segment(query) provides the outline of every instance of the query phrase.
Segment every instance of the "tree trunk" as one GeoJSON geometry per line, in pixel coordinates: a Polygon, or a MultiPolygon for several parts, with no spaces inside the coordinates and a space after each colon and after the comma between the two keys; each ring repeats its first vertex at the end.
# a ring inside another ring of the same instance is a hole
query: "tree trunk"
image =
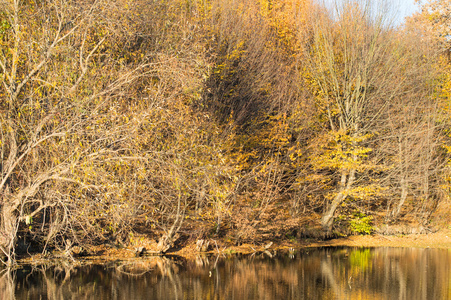
{"type": "Polygon", "coordinates": [[[408,193],[408,181],[404,178],[402,178],[400,182],[401,186],[401,194],[400,199],[398,203],[394,209],[393,209],[391,217],[391,220],[396,220],[396,219],[400,213],[402,207],[406,200],[408,193]]]}
{"type": "Polygon", "coordinates": [[[327,231],[331,231],[330,230],[333,224],[334,218],[334,214],[339,205],[340,205],[345,198],[344,192],[342,191],[336,195],[329,208],[323,215],[321,222],[322,227],[327,231]]]}
{"type": "Polygon", "coordinates": [[[321,220],[321,224],[326,231],[330,231],[333,224],[335,211],[341,203],[345,200],[346,196],[345,192],[350,189],[354,182],[356,170],[352,169],[348,176],[345,170],[342,171],[341,177],[340,188],[338,193],[335,197],[327,211],[323,215],[321,220]]]}
{"type": "Polygon", "coordinates": [[[17,229],[17,219],[14,214],[14,210],[8,205],[3,204],[1,211],[1,215],[0,240],[0,255],[3,258],[8,258],[9,262],[14,254],[14,248],[16,239],[17,229]]]}

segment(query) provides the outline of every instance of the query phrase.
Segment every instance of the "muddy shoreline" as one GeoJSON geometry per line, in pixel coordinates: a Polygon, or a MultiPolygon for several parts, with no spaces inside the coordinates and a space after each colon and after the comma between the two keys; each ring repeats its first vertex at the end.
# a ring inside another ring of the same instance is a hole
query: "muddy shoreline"
{"type": "MultiPolygon", "coordinates": [[[[274,241],[263,244],[255,244],[229,245],[221,241],[212,240],[210,246],[209,251],[203,252],[196,251],[196,241],[188,241],[183,245],[164,254],[166,256],[177,256],[182,257],[188,260],[195,259],[201,255],[215,255],[230,256],[238,254],[269,253],[274,253],[280,251],[284,251],[321,247],[381,247],[430,248],[451,249],[451,229],[442,229],[435,232],[419,234],[406,234],[384,235],[380,234],[364,235],[356,235],[325,240],[307,238],[299,240],[292,240],[274,241]]],[[[83,255],[74,255],[62,252],[43,253],[29,254],[18,257],[17,265],[38,264],[51,260],[66,259],[75,264],[91,263],[94,262],[98,263],[122,260],[140,259],[140,256],[148,256],[157,255],[152,253],[152,248],[155,241],[148,240],[142,243],[142,246],[130,245],[120,247],[113,245],[101,245],[88,248],[83,255]],[[137,253],[138,249],[142,250],[143,248],[147,249],[142,253],[137,253]]]]}

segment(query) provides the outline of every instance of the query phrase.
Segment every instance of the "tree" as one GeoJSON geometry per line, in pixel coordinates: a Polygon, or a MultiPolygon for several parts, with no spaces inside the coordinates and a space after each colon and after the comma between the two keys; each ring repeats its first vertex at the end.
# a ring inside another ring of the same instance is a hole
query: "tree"
{"type": "Polygon", "coordinates": [[[413,16],[409,23],[417,30],[426,31],[426,34],[430,35],[444,52],[449,56],[451,49],[450,45],[451,25],[450,11],[451,3],[449,0],[425,0],[427,1],[415,0],[421,7],[421,11],[413,16]]]}
{"type": "Polygon", "coordinates": [[[385,192],[393,197],[388,200],[387,219],[393,221],[397,219],[408,198],[414,206],[412,216],[424,223],[434,209],[441,197],[440,187],[442,183],[440,178],[443,171],[445,161],[440,149],[443,138],[444,123],[440,120],[440,101],[437,97],[437,80],[440,76],[437,67],[437,56],[434,48],[427,44],[418,45],[419,36],[415,32],[401,31],[398,39],[403,46],[398,50],[406,62],[401,68],[396,68],[397,79],[393,83],[399,85],[399,96],[390,102],[380,120],[381,139],[378,145],[374,145],[375,151],[379,153],[384,161],[386,175],[381,184],[387,188],[385,192]]]}
{"type": "MultiPolygon", "coordinates": [[[[116,35],[122,20],[114,19],[118,8],[124,10],[125,3],[117,2],[114,7],[107,1],[93,1],[84,3],[77,1],[57,1],[27,2],[16,0],[1,3],[2,33],[0,56],[1,81],[0,148],[1,169],[0,186],[1,201],[0,236],[0,249],[12,262],[19,227],[26,225],[32,227],[34,217],[42,216],[42,227],[60,228],[76,215],[69,214],[78,210],[86,195],[108,194],[108,188],[98,180],[102,175],[100,166],[107,166],[113,161],[119,164],[131,156],[127,144],[133,137],[136,119],[125,111],[119,116],[120,104],[139,88],[139,80],[153,72],[148,57],[138,51],[127,53],[140,56],[140,60],[124,57],[117,51],[133,41],[126,35],[116,35]]],[[[49,230],[47,240],[56,236],[49,230]]]]}
{"type": "Polygon", "coordinates": [[[323,227],[329,230],[333,223],[335,210],[346,200],[372,198],[381,193],[381,187],[375,182],[367,179],[367,175],[377,170],[372,154],[373,150],[370,146],[370,142],[377,134],[377,123],[389,103],[398,96],[402,82],[396,81],[397,75],[395,69],[400,64],[405,65],[405,60],[396,52],[399,47],[389,26],[389,20],[383,9],[371,5],[369,1],[362,2],[346,1],[344,5],[337,8],[332,16],[320,11],[314,16],[313,36],[308,43],[304,56],[307,60],[305,78],[314,96],[324,131],[318,135],[319,143],[318,152],[313,152],[311,157],[312,167],[330,178],[332,186],[336,186],[334,191],[326,196],[330,201],[324,210],[321,221],[323,227]]]}

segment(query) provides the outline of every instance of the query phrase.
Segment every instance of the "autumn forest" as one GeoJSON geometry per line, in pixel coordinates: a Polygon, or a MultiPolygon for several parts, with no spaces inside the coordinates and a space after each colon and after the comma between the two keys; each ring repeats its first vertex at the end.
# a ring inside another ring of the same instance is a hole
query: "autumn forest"
{"type": "Polygon", "coordinates": [[[66,249],[72,245],[129,244],[139,232],[158,240],[158,251],[163,253],[181,241],[211,238],[233,244],[370,233],[395,224],[415,224],[426,230],[439,206],[449,200],[451,185],[451,118],[450,1],[422,1],[420,11],[399,25],[389,1],[346,1],[333,8],[314,0],[1,0],[0,7],[0,246],[4,261],[13,261],[18,253],[35,249],[66,249]]]}

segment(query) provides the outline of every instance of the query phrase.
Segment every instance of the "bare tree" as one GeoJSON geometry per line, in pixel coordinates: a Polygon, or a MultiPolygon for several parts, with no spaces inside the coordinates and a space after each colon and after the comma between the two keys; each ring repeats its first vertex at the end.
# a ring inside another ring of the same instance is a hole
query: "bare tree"
{"type": "Polygon", "coordinates": [[[376,124],[389,103],[398,95],[402,81],[396,81],[397,75],[394,69],[400,64],[406,65],[406,60],[395,52],[399,47],[390,27],[390,20],[383,8],[371,5],[370,1],[359,2],[346,0],[343,6],[337,7],[331,15],[319,11],[313,18],[313,38],[308,43],[304,54],[307,59],[308,72],[305,77],[311,88],[324,125],[326,144],[322,141],[321,151],[312,155],[314,168],[318,170],[333,170],[336,187],[323,213],[321,223],[329,231],[333,223],[335,211],[347,199],[360,197],[364,190],[369,198],[380,190],[379,186],[369,183],[363,175],[375,167],[370,158],[371,149],[368,142],[377,134],[376,124]],[[393,86],[393,81],[399,83],[393,86]]]}
{"type": "Polygon", "coordinates": [[[0,147],[2,164],[0,181],[1,205],[1,238],[0,249],[9,259],[13,259],[17,232],[22,221],[31,227],[32,220],[44,211],[57,207],[65,214],[80,194],[105,192],[105,185],[101,186],[95,168],[103,162],[127,160],[130,155],[127,143],[133,136],[135,124],[128,115],[119,116],[119,100],[126,98],[131,86],[152,72],[153,63],[144,58],[134,63],[125,64],[122,58],[111,57],[111,50],[127,42],[116,35],[114,26],[109,24],[112,8],[103,1],[92,1],[84,3],[77,1],[47,1],[36,3],[26,3],[18,0],[1,2],[1,7],[4,25],[3,40],[0,55],[0,65],[3,75],[1,81],[2,98],[0,103],[1,143],[0,147]]]}

